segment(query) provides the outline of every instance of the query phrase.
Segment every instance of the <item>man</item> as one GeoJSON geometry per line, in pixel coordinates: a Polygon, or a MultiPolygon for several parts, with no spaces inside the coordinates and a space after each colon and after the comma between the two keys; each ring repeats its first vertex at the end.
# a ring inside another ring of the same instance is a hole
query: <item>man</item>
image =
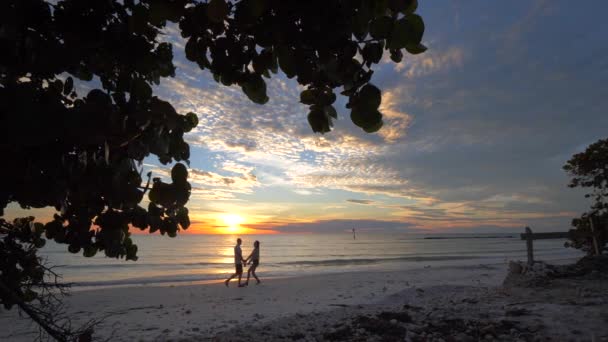
{"type": "Polygon", "coordinates": [[[229,285],[230,280],[231,280],[238,275],[238,286],[241,287],[245,286],[241,284],[241,280],[243,269],[243,265],[242,265],[245,260],[242,257],[241,245],[242,241],[239,237],[237,240],[237,244],[234,248],[235,273],[228,278],[225,282],[226,287],[230,286],[229,285]]]}

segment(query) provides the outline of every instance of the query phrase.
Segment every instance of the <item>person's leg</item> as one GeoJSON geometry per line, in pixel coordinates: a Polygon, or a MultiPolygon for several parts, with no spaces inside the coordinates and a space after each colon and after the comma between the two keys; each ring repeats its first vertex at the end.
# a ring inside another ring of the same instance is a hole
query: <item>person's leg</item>
{"type": "Polygon", "coordinates": [[[243,269],[242,270],[242,265],[238,265],[237,267],[238,279],[238,286],[241,287],[242,287],[241,281],[243,269]]]}
{"type": "Polygon", "coordinates": [[[254,265],[250,270],[255,279],[256,279],[257,283],[257,284],[261,283],[260,279],[258,278],[256,273],[255,272],[257,268],[257,265],[254,265]]]}
{"type": "Polygon", "coordinates": [[[248,270],[247,277],[245,284],[245,285],[249,285],[248,284],[252,270],[253,266],[250,266],[248,270]]]}
{"type": "Polygon", "coordinates": [[[230,280],[232,280],[237,274],[236,273],[232,274],[225,282],[225,284],[228,288],[230,280]]]}

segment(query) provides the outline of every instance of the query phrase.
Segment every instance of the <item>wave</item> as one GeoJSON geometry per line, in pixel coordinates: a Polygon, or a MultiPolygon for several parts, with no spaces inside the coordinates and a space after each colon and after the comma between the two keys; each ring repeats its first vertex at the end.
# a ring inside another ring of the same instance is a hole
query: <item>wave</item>
{"type": "MultiPolygon", "coordinates": [[[[425,261],[455,260],[474,259],[480,259],[480,257],[472,256],[453,256],[449,257],[411,257],[389,258],[363,259],[342,259],[320,260],[310,260],[274,263],[270,264],[264,264],[265,268],[269,266],[277,271],[265,271],[266,276],[278,276],[293,275],[299,272],[293,269],[299,266],[312,267],[358,265],[367,265],[395,261],[410,261],[414,262],[425,261]],[[276,266],[279,266],[277,270],[276,266]]],[[[106,287],[119,286],[142,285],[177,283],[189,283],[202,281],[217,280],[223,279],[229,272],[225,274],[197,273],[192,273],[176,275],[161,275],[142,277],[128,278],[109,280],[90,280],[76,281],[69,284],[75,287],[106,287]]],[[[224,266],[229,264],[220,264],[224,266]]]]}
{"type": "Polygon", "coordinates": [[[139,285],[161,284],[168,283],[177,283],[192,282],[214,280],[220,280],[224,275],[200,274],[187,274],[189,275],[159,276],[153,276],[142,278],[131,278],[110,280],[77,281],[68,284],[77,287],[87,287],[110,286],[139,285]]]}
{"type": "Polygon", "coordinates": [[[411,262],[438,261],[457,260],[462,260],[481,259],[484,257],[469,255],[451,255],[447,256],[411,256],[391,258],[381,258],[359,259],[346,259],[312,260],[308,260],[284,262],[277,263],[283,265],[306,266],[331,266],[354,265],[376,264],[380,263],[404,261],[411,262]]]}
{"type": "Polygon", "coordinates": [[[230,265],[230,263],[197,262],[185,263],[151,263],[129,262],[123,262],[125,263],[108,264],[110,263],[98,264],[91,264],[69,265],[62,265],[54,266],[59,268],[78,269],[105,268],[139,268],[162,267],[181,267],[204,266],[217,266],[215,267],[230,265]]]}
{"type": "Polygon", "coordinates": [[[519,236],[513,235],[505,235],[501,236],[459,236],[455,237],[443,236],[428,236],[423,238],[423,239],[428,240],[451,239],[497,239],[512,238],[516,238],[519,236]]]}

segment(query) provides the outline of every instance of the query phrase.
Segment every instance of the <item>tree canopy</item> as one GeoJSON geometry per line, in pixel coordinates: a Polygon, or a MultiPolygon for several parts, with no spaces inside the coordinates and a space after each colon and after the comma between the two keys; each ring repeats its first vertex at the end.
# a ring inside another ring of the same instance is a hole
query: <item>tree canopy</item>
{"type": "MultiPolygon", "coordinates": [[[[591,226],[590,221],[593,220],[594,227],[595,231],[599,233],[598,242],[601,250],[608,241],[608,139],[601,139],[587,147],[585,151],[574,155],[572,157],[563,168],[571,177],[568,186],[573,188],[578,187],[592,189],[584,196],[594,200],[591,206],[590,211],[582,214],[580,218],[573,219],[572,224],[578,231],[587,232],[591,232],[591,226]]],[[[570,245],[576,248],[580,248],[592,254],[591,239],[585,238],[579,238],[573,239],[570,245]]]]}
{"type": "Polygon", "coordinates": [[[381,90],[371,83],[374,65],[380,63],[386,51],[396,64],[404,58],[404,53],[417,54],[427,50],[421,43],[424,31],[424,20],[416,14],[417,0],[209,0],[120,0],[92,1],[70,0],[5,0],[0,3],[0,122],[0,154],[4,158],[0,173],[0,217],[9,203],[16,202],[24,209],[52,207],[57,211],[50,222],[38,223],[31,217],[10,222],[0,219],[0,283],[16,297],[0,290],[0,302],[9,309],[18,300],[36,299],[36,289],[23,284],[39,284],[44,271],[35,252],[48,238],[67,245],[70,252],[90,257],[101,251],[107,256],[137,260],[137,247],[130,238],[129,229],[133,227],[173,236],[190,225],[186,204],[190,195],[187,166],[191,151],[183,136],[199,123],[196,113],[178,113],[171,104],[155,95],[153,86],[175,75],[172,44],[162,40],[167,26],[177,27],[185,41],[185,56],[202,69],[209,71],[217,82],[226,86],[238,85],[250,100],[259,104],[267,103],[266,80],[280,71],[303,86],[300,102],[309,107],[308,121],[314,133],[328,133],[338,115],[334,105],[337,90],[348,99],[351,121],[367,132],[375,132],[382,127],[381,90]],[[173,164],[170,183],[142,174],[141,163],[150,154],[156,155],[162,164],[173,164]],[[140,206],[146,193],[150,204],[140,206]]]}

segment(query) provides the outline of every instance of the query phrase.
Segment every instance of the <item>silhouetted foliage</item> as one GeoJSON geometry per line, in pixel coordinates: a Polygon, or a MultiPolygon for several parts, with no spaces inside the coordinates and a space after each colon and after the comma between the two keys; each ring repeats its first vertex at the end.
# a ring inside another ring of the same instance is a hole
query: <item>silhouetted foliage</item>
{"type": "MultiPolygon", "coordinates": [[[[564,169],[571,177],[568,187],[573,187],[591,188],[591,192],[585,194],[585,198],[592,198],[594,201],[589,212],[583,213],[580,218],[573,219],[572,224],[578,231],[587,232],[591,233],[591,225],[590,220],[593,220],[594,229],[600,234],[598,240],[600,249],[603,249],[608,240],[608,139],[604,139],[591,144],[584,152],[576,154],[565,164],[564,169]]],[[[575,248],[582,249],[588,253],[593,253],[592,239],[588,238],[581,238],[570,241],[569,245],[575,248]]]]}
{"type": "MultiPolygon", "coordinates": [[[[189,163],[190,151],[182,136],[198,124],[197,114],[178,114],[171,104],[155,96],[151,86],[175,74],[171,44],[162,41],[163,31],[168,25],[177,26],[186,43],[185,57],[211,73],[216,81],[226,86],[239,85],[249,99],[258,104],[267,103],[266,80],[279,70],[302,85],[301,102],[309,107],[308,121],[314,132],[329,133],[338,114],[334,106],[336,88],[347,98],[352,121],[367,132],[375,132],[382,127],[381,90],[370,83],[373,65],[381,61],[385,50],[396,64],[402,60],[404,50],[413,55],[427,50],[421,42],[424,31],[423,19],[416,14],[417,0],[209,0],[124,0],[86,1],[5,0],[0,3],[0,94],[0,154],[3,158],[0,174],[0,218],[8,203],[15,202],[24,208],[54,207],[57,212],[48,224],[3,221],[1,233],[4,237],[1,252],[10,257],[0,259],[0,281],[22,300],[27,302],[36,298],[36,284],[42,280],[35,251],[45,243],[43,237],[69,245],[68,251],[90,257],[102,250],[106,256],[136,260],[137,248],[130,238],[130,226],[173,236],[190,225],[186,204],[191,188],[187,180],[188,170],[181,162],[189,163]],[[163,165],[176,162],[171,173],[172,183],[142,175],[141,162],[151,154],[155,154],[163,165]],[[139,205],[147,191],[149,200],[147,208],[139,205]]],[[[15,304],[4,291],[0,291],[0,301],[7,309],[15,304]]]]}

